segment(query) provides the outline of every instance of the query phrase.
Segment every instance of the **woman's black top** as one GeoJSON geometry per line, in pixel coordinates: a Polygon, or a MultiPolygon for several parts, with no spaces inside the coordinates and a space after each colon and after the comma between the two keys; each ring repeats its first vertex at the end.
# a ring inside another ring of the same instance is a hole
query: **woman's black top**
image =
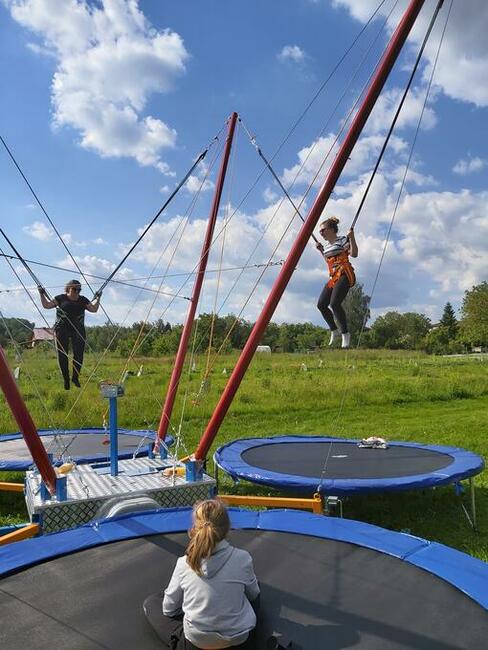
{"type": "Polygon", "coordinates": [[[80,295],[76,301],[70,300],[66,294],[60,294],[60,295],[54,297],[57,303],[56,318],[54,329],[58,330],[62,328],[66,328],[78,331],[80,333],[84,333],[84,319],[86,307],[90,301],[85,297],[80,295]]]}

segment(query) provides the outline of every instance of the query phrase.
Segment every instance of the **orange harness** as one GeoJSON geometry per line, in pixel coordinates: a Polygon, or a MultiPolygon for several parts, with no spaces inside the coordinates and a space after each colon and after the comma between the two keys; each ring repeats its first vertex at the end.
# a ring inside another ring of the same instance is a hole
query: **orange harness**
{"type": "Polygon", "coordinates": [[[344,274],[347,278],[351,289],[356,283],[356,279],[353,267],[349,261],[349,254],[345,251],[334,256],[328,257],[326,259],[330,278],[327,284],[328,287],[333,287],[344,274]]]}

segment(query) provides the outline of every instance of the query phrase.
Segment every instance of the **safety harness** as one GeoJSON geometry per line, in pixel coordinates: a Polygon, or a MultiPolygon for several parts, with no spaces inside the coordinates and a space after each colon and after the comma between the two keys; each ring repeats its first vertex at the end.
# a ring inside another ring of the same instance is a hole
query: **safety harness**
{"type": "Polygon", "coordinates": [[[344,274],[347,278],[351,289],[356,283],[356,279],[353,267],[349,261],[349,255],[347,251],[344,251],[336,255],[325,258],[328,266],[329,274],[330,278],[327,284],[328,287],[333,287],[344,274]]]}

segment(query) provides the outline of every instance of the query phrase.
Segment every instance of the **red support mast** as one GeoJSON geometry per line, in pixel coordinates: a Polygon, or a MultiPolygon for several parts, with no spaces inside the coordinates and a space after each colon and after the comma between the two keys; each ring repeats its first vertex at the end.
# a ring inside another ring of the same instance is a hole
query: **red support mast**
{"type": "Polygon", "coordinates": [[[0,346],[0,386],[21,431],[28,448],[45,484],[51,495],[56,494],[56,475],[54,469],[40,438],[35,425],[29,413],[21,395],[9,366],[3,349],[0,346]]]}
{"type": "Polygon", "coordinates": [[[225,147],[218,178],[212,206],[208,222],[205,239],[203,246],[188,313],[181,336],[173,370],[169,384],[158,430],[158,439],[156,443],[156,448],[160,440],[164,440],[167,432],[178,387],[185,359],[189,341],[202,286],[220,203],[238,115],[234,111],[228,121],[228,130],[225,147]]]}
{"type": "Polygon", "coordinates": [[[411,0],[384,53],[362,103],[341,146],[325,180],[301,228],[297,238],[274,284],[264,307],[254,326],[243,350],[197,448],[195,454],[197,460],[204,460],[209,449],[232,402],[255,351],[308,242],[341,173],[382,90],[388,76],[415,22],[425,0],[411,0]]]}

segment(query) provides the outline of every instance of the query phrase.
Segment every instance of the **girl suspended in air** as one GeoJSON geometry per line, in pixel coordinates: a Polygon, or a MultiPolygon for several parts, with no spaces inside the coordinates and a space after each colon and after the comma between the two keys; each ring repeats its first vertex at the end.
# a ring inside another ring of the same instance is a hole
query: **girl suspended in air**
{"type": "Polygon", "coordinates": [[[81,295],[81,283],[77,280],[71,280],[65,286],[65,294],[56,295],[53,299],[49,299],[44,288],[40,286],[39,290],[42,306],[47,309],[56,308],[56,319],[54,327],[58,363],[63,377],[65,390],[70,390],[70,378],[68,356],[71,342],[73,356],[71,381],[75,386],[80,387],[79,375],[82,368],[86,335],[84,321],[85,311],[96,313],[99,309],[101,293],[96,293],[91,303],[86,297],[81,295]]]}
{"type": "MultiPolygon", "coordinates": [[[[260,592],[251,557],[247,551],[231,546],[226,538],[230,528],[230,522],[225,505],[217,499],[210,499],[196,504],[193,511],[193,525],[189,533],[190,539],[185,556],[179,558],[168,586],[164,592],[162,607],[162,620],[158,626],[163,647],[178,650],[192,650],[202,648],[227,648],[252,650],[255,646],[253,631],[256,625],[256,614],[258,598],[260,592]]],[[[147,615],[148,598],[144,606],[147,615]]]]}
{"type": "Polygon", "coordinates": [[[329,274],[329,279],[320,296],[317,304],[318,308],[331,330],[329,345],[331,345],[342,336],[341,348],[346,348],[350,347],[350,335],[347,324],[346,316],[342,304],[349,290],[356,282],[354,270],[349,261],[349,256],[354,258],[358,257],[358,248],[352,227],[346,236],[338,236],[338,229],[339,218],[330,217],[320,224],[319,231],[322,237],[326,240],[326,244],[317,243],[316,247],[322,254],[328,266],[329,274]]]}

